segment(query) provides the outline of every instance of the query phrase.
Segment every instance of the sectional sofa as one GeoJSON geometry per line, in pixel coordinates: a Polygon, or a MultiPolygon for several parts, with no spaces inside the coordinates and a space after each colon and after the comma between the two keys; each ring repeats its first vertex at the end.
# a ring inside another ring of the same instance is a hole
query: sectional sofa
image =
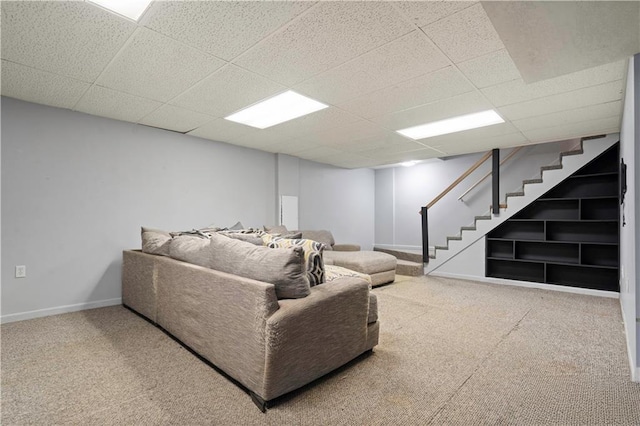
{"type": "MultiPolygon", "coordinates": [[[[203,357],[247,389],[256,405],[264,411],[272,400],[313,381],[372,349],[378,343],[379,329],[375,299],[368,282],[360,276],[340,276],[329,282],[311,287],[304,273],[305,259],[301,248],[277,249],[257,246],[247,242],[216,235],[210,239],[187,237],[172,238],[167,235],[154,236],[155,255],[132,249],[123,252],[122,294],[124,305],[142,315],[203,357]]],[[[142,247],[149,250],[148,240],[142,247]]]]}

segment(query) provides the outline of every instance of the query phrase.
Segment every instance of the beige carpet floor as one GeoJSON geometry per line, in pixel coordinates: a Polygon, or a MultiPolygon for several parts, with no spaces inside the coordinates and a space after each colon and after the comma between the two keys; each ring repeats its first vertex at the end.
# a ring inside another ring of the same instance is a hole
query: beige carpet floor
{"type": "Polygon", "coordinates": [[[1,368],[2,424],[153,425],[159,424],[194,425],[406,425],[449,424],[579,425],[640,424],[640,384],[631,382],[618,300],[538,290],[426,277],[400,277],[395,284],[375,289],[379,299],[381,339],[373,354],[362,358],[305,388],[279,400],[265,415],[259,412],[245,392],[151,324],[122,307],[110,307],[2,325],[1,368]]]}

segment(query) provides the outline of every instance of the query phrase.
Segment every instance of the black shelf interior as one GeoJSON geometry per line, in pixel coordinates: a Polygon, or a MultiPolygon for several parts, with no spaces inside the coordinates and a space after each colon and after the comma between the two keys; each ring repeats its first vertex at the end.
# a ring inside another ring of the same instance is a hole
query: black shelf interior
{"type": "Polygon", "coordinates": [[[489,233],[486,244],[486,276],[612,291],[618,291],[619,263],[619,249],[618,144],[611,148],[489,233]]]}

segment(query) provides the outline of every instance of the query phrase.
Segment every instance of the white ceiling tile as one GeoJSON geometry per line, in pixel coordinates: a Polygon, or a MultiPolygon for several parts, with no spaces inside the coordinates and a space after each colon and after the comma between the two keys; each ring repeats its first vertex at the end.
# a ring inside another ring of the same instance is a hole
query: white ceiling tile
{"type": "Polygon", "coordinates": [[[316,144],[312,142],[301,139],[295,139],[276,144],[272,144],[271,147],[275,152],[282,153],[292,155],[298,155],[296,153],[315,148],[321,147],[321,145],[316,144]]]}
{"type": "Polygon", "coordinates": [[[482,5],[478,3],[434,23],[421,27],[425,32],[443,51],[455,64],[467,60],[504,48],[503,44],[485,12],[482,5]]]}
{"type": "Polygon", "coordinates": [[[432,148],[449,152],[448,147],[452,145],[467,144],[472,144],[476,141],[504,135],[518,133],[518,130],[510,123],[506,122],[506,123],[497,124],[480,128],[423,139],[417,141],[432,148]]]}
{"type": "Polygon", "coordinates": [[[626,60],[616,62],[543,81],[527,84],[521,79],[519,79],[482,89],[482,92],[497,106],[502,106],[566,92],[604,83],[623,79],[626,72],[626,60]]]}
{"type": "Polygon", "coordinates": [[[500,107],[499,111],[502,116],[510,120],[517,120],[529,117],[537,116],[560,111],[574,109],[578,107],[610,102],[622,99],[623,87],[623,80],[619,80],[612,82],[546,97],[500,107]]]}
{"type": "Polygon", "coordinates": [[[620,131],[620,117],[616,116],[594,120],[568,124],[554,127],[548,127],[526,131],[522,131],[532,143],[538,143],[566,139],[583,137],[602,134],[612,133],[620,131]]]}
{"type": "Polygon", "coordinates": [[[313,2],[249,1],[156,1],[145,15],[141,23],[149,28],[228,61],[234,58],[289,21],[312,6],[313,2]]]}
{"type": "Polygon", "coordinates": [[[510,134],[499,135],[487,138],[478,138],[470,140],[466,140],[456,144],[452,144],[439,148],[445,152],[447,156],[482,152],[486,152],[495,149],[502,149],[525,145],[530,143],[528,139],[520,133],[512,133],[510,134]]]}
{"type": "Polygon", "coordinates": [[[438,100],[458,95],[473,90],[473,86],[464,79],[457,70],[450,66],[448,67],[399,84],[382,89],[340,104],[338,105],[348,111],[366,118],[370,118],[412,108],[438,100]]]}
{"type": "Polygon", "coordinates": [[[533,82],[551,78],[627,58],[638,52],[638,44],[640,40],[640,1],[526,1],[492,2],[483,2],[483,6],[499,34],[500,34],[526,82],[533,82]]]}
{"type": "Polygon", "coordinates": [[[622,111],[622,101],[608,102],[610,103],[599,104],[568,110],[512,121],[513,125],[522,131],[526,131],[548,127],[554,127],[568,124],[600,119],[604,117],[609,117],[620,116],[622,111]]]}
{"type": "Polygon", "coordinates": [[[135,23],[117,16],[101,8],[86,2],[69,1],[6,2],[2,1],[2,58],[32,67],[89,82],[94,81],[136,28],[135,23]]]}
{"type": "Polygon", "coordinates": [[[228,65],[196,85],[169,103],[188,109],[216,116],[223,117],[255,103],[284,91],[285,87],[270,81],[256,74],[232,65],[228,65]]]}
{"type": "Polygon", "coordinates": [[[280,124],[264,130],[267,131],[272,131],[286,137],[304,136],[312,133],[323,132],[328,129],[341,127],[361,120],[360,118],[340,109],[333,107],[329,107],[322,110],[280,124]]]}
{"type": "Polygon", "coordinates": [[[85,91],[89,89],[90,84],[73,79],[50,73],[3,60],[1,67],[1,95],[46,105],[70,109],[75,105],[85,91]]]}
{"type": "Polygon", "coordinates": [[[324,162],[338,167],[350,169],[369,168],[378,164],[377,160],[370,159],[364,157],[339,156],[331,158],[325,158],[324,162]]]}
{"type": "Polygon", "coordinates": [[[350,99],[363,94],[431,72],[449,65],[448,59],[432,45],[422,32],[416,30],[411,33],[317,76],[298,85],[294,88],[320,100],[332,103],[336,103],[350,99]]]}
{"type": "Polygon", "coordinates": [[[341,151],[331,147],[321,146],[317,146],[317,147],[306,149],[296,152],[295,156],[305,159],[312,160],[319,159],[325,157],[333,157],[341,154],[341,151]]]}
{"type": "Polygon", "coordinates": [[[385,2],[320,2],[311,10],[280,31],[271,36],[235,60],[238,65],[286,85],[293,85],[354,58],[412,31],[414,28],[403,19],[391,5],[385,2]]]}
{"type": "Polygon", "coordinates": [[[490,102],[487,101],[481,93],[474,91],[449,98],[394,113],[373,118],[372,120],[384,127],[393,130],[397,130],[422,124],[462,115],[481,111],[493,108],[490,102]]]}
{"type": "Polygon", "coordinates": [[[458,64],[458,68],[467,76],[476,87],[482,88],[517,79],[521,77],[519,72],[506,49],[502,49],[458,64]]]}
{"type": "Polygon", "coordinates": [[[171,105],[166,104],[144,117],[140,122],[141,124],[184,133],[199,127],[208,122],[214,120],[214,117],[176,107],[171,105]]]}
{"type": "Polygon", "coordinates": [[[358,153],[364,156],[371,158],[382,158],[409,152],[417,151],[421,150],[430,149],[416,142],[412,141],[407,141],[400,145],[389,145],[382,147],[378,147],[361,151],[358,151],[358,153]]]}
{"type": "Polygon", "coordinates": [[[220,118],[207,123],[188,133],[190,135],[217,141],[228,142],[234,139],[253,132],[259,131],[250,127],[227,120],[220,118]]]}
{"type": "Polygon", "coordinates": [[[98,86],[92,86],[84,95],[77,104],[74,109],[78,111],[94,115],[111,118],[124,121],[137,122],[143,117],[159,107],[161,103],[105,88],[98,86]]]}
{"type": "Polygon", "coordinates": [[[423,149],[400,153],[390,154],[383,154],[378,156],[374,153],[370,154],[371,158],[378,160],[378,165],[393,164],[407,161],[422,160],[432,158],[438,158],[443,156],[443,153],[429,148],[423,148],[423,149]]]}
{"type": "Polygon", "coordinates": [[[143,28],[138,28],[129,43],[119,53],[95,82],[99,85],[139,96],[164,102],[169,100],[181,93],[225,64],[225,62],[153,31],[143,28]]]}
{"type": "Polygon", "coordinates": [[[455,1],[438,0],[434,1],[399,1],[394,3],[401,11],[404,15],[419,27],[435,22],[459,11],[477,4],[476,2],[466,1],[455,1]]]}

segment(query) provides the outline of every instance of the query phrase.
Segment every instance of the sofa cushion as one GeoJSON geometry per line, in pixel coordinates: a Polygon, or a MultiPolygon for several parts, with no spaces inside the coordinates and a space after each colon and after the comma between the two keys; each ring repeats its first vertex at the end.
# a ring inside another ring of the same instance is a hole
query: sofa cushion
{"type": "Polygon", "coordinates": [[[326,282],[328,283],[345,276],[362,278],[364,280],[368,282],[370,289],[372,285],[371,277],[367,274],[362,273],[343,267],[331,264],[325,264],[325,270],[326,282]]]}
{"type": "Polygon", "coordinates": [[[275,225],[271,226],[263,225],[264,231],[265,231],[270,234],[280,234],[280,235],[289,233],[290,231],[283,225],[275,225]]]}
{"type": "Polygon", "coordinates": [[[351,252],[332,251],[324,253],[326,258],[332,260],[335,265],[342,266],[355,271],[365,273],[370,275],[376,273],[387,271],[395,271],[397,263],[397,259],[393,256],[386,253],[374,251],[363,251],[351,252]]]}
{"type": "Polygon", "coordinates": [[[143,227],[141,228],[142,250],[144,253],[167,256],[170,256],[170,248],[169,248],[172,237],[169,232],[150,228],[143,227]]]}
{"type": "Polygon", "coordinates": [[[330,231],[324,230],[302,230],[302,238],[317,241],[325,244],[326,250],[331,250],[335,242],[334,238],[330,231]]]}
{"type": "Polygon", "coordinates": [[[218,234],[213,234],[209,242],[209,257],[208,266],[213,269],[265,282],[271,283],[275,285],[276,294],[279,299],[290,298],[301,298],[310,295],[310,286],[306,271],[303,247],[279,248],[274,249],[262,246],[257,246],[251,243],[234,239],[218,234]]]}
{"type": "Polygon", "coordinates": [[[301,247],[304,251],[307,274],[311,287],[325,282],[325,271],[322,253],[325,247],[322,243],[316,241],[305,239],[293,239],[278,237],[268,234],[264,234],[263,238],[264,244],[271,248],[301,247]]]}
{"type": "Polygon", "coordinates": [[[223,235],[227,237],[247,242],[251,243],[255,245],[263,245],[263,240],[258,234],[254,233],[246,233],[230,231],[219,231],[219,234],[223,235]]]}
{"type": "Polygon", "coordinates": [[[182,235],[172,238],[170,245],[170,257],[179,260],[200,266],[208,267],[209,259],[210,255],[209,250],[209,245],[210,239],[201,237],[196,235],[182,235]]]}

